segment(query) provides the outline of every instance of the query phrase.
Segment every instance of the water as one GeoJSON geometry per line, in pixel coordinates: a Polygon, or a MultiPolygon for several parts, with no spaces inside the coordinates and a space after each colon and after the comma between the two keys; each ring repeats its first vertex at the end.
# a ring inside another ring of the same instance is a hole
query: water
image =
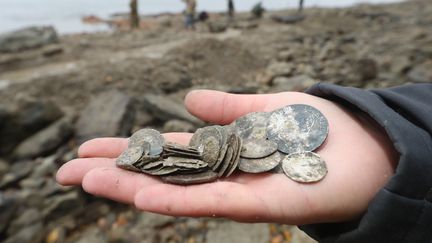
{"type": "MultiPolygon", "coordinates": [[[[96,15],[100,17],[105,18],[114,13],[122,13],[128,11],[129,0],[0,0],[0,33],[32,25],[54,25],[59,33],[65,34],[69,33],[102,31],[107,30],[108,27],[104,25],[86,25],[81,22],[81,17],[88,15],[96,15]]],[[[180,0],[143,0],[139,1],[139,14],[151,14],[165,12],[181,12],[184,7],[184,3],[180,0]]],[[[354,4],[366,2],[371,3],[380,3],[395,2],[398,0],[305,0],[305,7],[317,6],[322,7],[346,7],[354,4]]],[[[217,11],[224,11],[226,8],[226,0],[198,0],[198,10],[217,11]]],[[[298,0],[262,0],[264,7],[269,10],[287,8],[297,8],[298,0]]],[[[249,11],[258,0],[236,0],[235,3],[237,11],[249,11]]]]}

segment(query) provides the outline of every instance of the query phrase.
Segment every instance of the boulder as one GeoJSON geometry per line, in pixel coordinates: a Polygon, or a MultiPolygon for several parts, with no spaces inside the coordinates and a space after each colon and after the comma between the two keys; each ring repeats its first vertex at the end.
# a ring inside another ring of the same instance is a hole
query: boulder
{"type": "Polygon", "coordinates": [[[135,114],[135,109],[133,105],[133,100],[125,94],[119,91],[111,90],[100,94],[93,98],[82,112],[75,126],[76,136],[78,143],[81,143],[87,140],[98,137],[127,136],[129,135],[133,125],[135,114]]]}
{"type": "Polygon", "coordinates": [[[0,52],[16,52],[25,50],[40,47],[49,44],[58,42],[58,35],[53,27],[47,26],[49,27],[30,27],[21,29],[11,32],[0,35],[0,52]]]}
{"type": "Polygon", "coordinates": [[[175,101],[163,96],[153,95],[149,94],[144,97],[144,103],[149,111],[156,117],[161,120],[166,121],[174,119],[182,120],[190,122],[196,125],[203,125],[203,122],[193,116],[188,112],[184,106],[175,101]]]}
{"type": "Polygon", "coordinates": [[[407,75],[408,79],[414,82],[432,82],[432,61],[428,61],[416,66],[407,73],[407,75]]]}
{"type": "Polygon", "coordinates": [[[231,221],[223,221],[218,223],[215,227],[208,230],[207,237],[207,243],[232,242],[241,243],[255,243],[270,242],[270,230],[267,224],[246,224],[238,223],[231,221]]]}
{"type": "Polygon", "coordinates": [[[273,80],[273,85],[270,89],[270,92],[274,92],[295,91],[303,91],[313,85],[317,83],[318,83],[318,81],[306,75],[298,75],[300,76],[289,77],[291,78],[285,77],[278,77],[273,80]]]}
{"type": "Polygon", "coordinates": [[[17,159],[30,158],[34,158],[40,156],[45,155],[53,151],[63,144],[72,134],[73,130],[71,120],[72,119],[68,117],[64,117],[56,122],[26,139],[17,146],[13,153],[13,157],[17,159]]]}
{"type": "Polygon", "coordinates": [[[63,112],[53,103],[48,101],[27,101],[19,104],[17,108],[13,109],[13,108],[0,107],[0,155],[5,155],[10,153],[14,148],[18,144],[26,138],[29,137],[58,119],[63,116],[63,112]]]}

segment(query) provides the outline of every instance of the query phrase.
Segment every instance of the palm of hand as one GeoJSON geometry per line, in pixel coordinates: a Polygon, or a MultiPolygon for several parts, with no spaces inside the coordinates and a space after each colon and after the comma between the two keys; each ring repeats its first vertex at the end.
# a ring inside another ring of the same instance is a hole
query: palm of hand
{"type": "MultiPolygon", "coordinates": [[[[179,216],[206,216],[225,217],[240,221],[253,222],[276,222],[292,224],[300,224],[346,220],[357,216],[363,212],[374,195],[393,173],[394,154],[386,137],[366,123],[362,123],[355,117],[339,106],[329,101],[302,93],[282,93],[270,95],[233,95],[212,91],[197,91],[188,95],[185,102],[190,112],[203,120],[224,124],[229,123],[242,115],[255,111],[270,111],[286,105],[299,103],[312,105],[321,111],[329,121],[329,136],[318,152],[326,162],[329,172],[323,180],[317,183],[309,184],[297,183],[280,174],[251,174],[239,173],[226,179],[211,183],[188,186],[165,184],[156,178],[120,169],[115,166],[115,159],[127,146],[127,139],[115,138],[101,138],[86,142],[79,149],[79,158],[68,162],[59,169],[57,176],[58,183],[65,185],[81,185],[89,193],[125,203],[134,204],[137,208],[158,213],[179,216]]],[[[192,134],[165,134],[167,140],[186,144],[192,134]]]]}

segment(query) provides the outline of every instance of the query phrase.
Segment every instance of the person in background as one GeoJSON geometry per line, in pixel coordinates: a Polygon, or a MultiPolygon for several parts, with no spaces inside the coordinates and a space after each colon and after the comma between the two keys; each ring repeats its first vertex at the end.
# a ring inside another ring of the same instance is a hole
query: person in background
{"type": "Polygon", "coordinates": [[[194,24],[195,22],[196,1],[197,0],[183,0],[183,3],[184,1],[186,5],[185,16],[185,28],[189,30],[194,30],[195,28],[194,24]]]}
{"type": "Polygon", "coordinates": [[[235,13],[235,8],[233,0],[228,0],[228,14],[229,18],[233,18],[235,13]]]}

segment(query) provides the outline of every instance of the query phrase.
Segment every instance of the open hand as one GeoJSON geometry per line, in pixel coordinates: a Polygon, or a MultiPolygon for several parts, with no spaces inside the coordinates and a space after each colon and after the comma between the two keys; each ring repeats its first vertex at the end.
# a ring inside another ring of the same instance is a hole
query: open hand
{"type": "MultiPolygon", "coordinates": [[[[80,185],[89,193],[125,203],[134,204],[137,208],[147,211],[176,216],[193,216],[224,217],[243,222],[274,222],[292,224],[306,224],[310,223],[344,221],[358,216],[366,210],[368,203],[394,172],[395,162],[397,158],[390,142],[382,131],[376,128],[368,118],[362,119],[363,116],[355,116],[349,111],[330,101],[302,93],[292,92],[264,95],[235,95],[216,91],[200,90],[189,93],[185,100],[186,107],[194,115],[206,121],[219,124],[227,124],[241,116],[254,111],[271,111],[290,104],[308,104],[320,110],[329,120],[329,133],[326,141],[317,151],[327,163],[328,173],[324,179],[316,183],[306,184],[294,182],[282,174],[248,174],[239,172],[230,177],[211,183],[183,186],[163,183],[158,178],[117,168],[114,161],[127,146],[127,138],[99,138],[88,141],[79,148],[79,158],[68,162],[61,167],[57,174],[57,181],[63,185],[80,185]]],[[[187,144],[192,134],[178,133],[164,134],[167,140],[183,144],[187,144]]]]}

